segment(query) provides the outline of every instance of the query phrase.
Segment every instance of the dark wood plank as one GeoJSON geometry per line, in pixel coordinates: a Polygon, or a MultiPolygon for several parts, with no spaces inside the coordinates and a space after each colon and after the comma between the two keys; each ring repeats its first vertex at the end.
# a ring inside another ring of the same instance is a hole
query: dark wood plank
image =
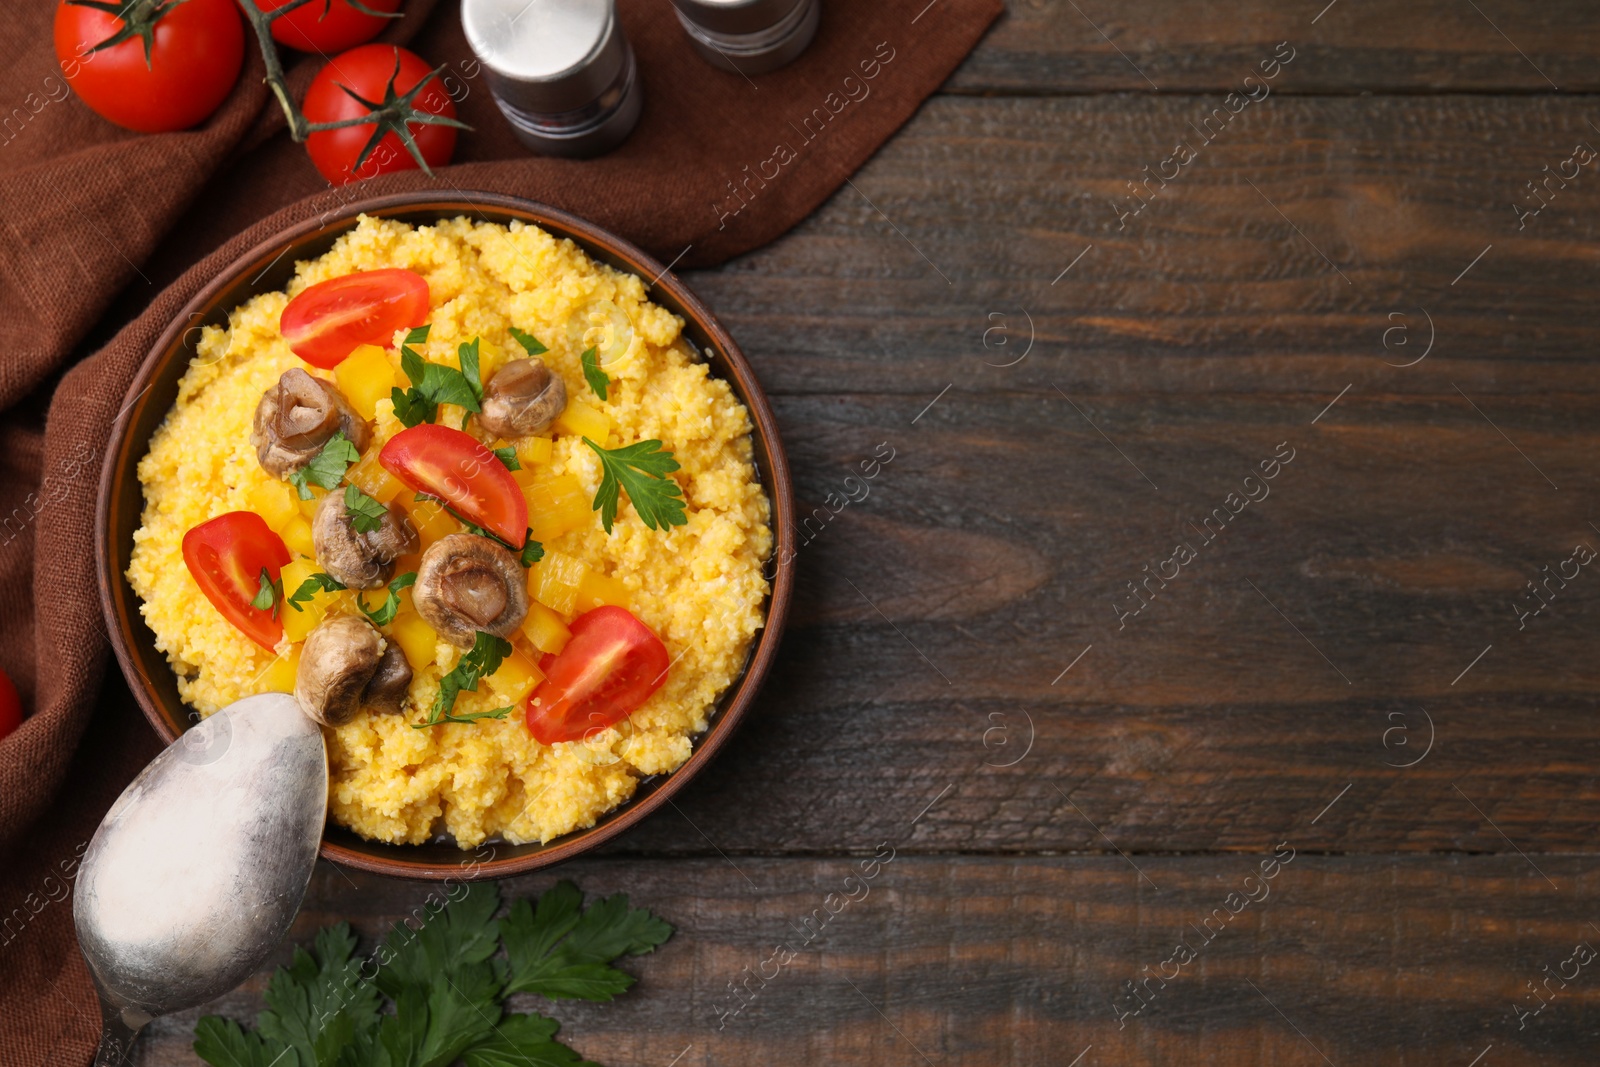
{"type": "Polygon", "coordinates": [[[1008,12],[947,86],[947,91],[1031,93],[1180,92],[1235,89],[1281,41],[1289,41],[1298,53],[1280,88],[1289,92],[1458,92],[1463,91],[1594,92],[1598,80],[1592,57],[1600,47],[1600,31],[1585,0],[1560,0],[1535,5],[1498,0],[1476,0],[1476,7],[1451,0],[1420,0],[1402,5],[1374,0],[1301,0],[1287,4],[1258,0],[1222,5],[1199,0],[1024,0],[1008,4],[1008,12]]]}
{"type": "MultiPolygon", "coordinates": [[[[1092,1045],[1080,1065],[1225,1063],[1237,1067],[1323,1063],[1464,1066],[1491,1044],[1494,1067],[1588,1065],[1600,1026],[1600,1003],[1591,962],[1520,1030],[1514,1008],[1539,1006],[1525,985],[1561,968],[1579,942],[1599,947],[1600,883],[1587,859],[1537,856],[1544,879],[1520,856],[1325,857],[1315,829],[1267,835],[1248,856],[1136,858],[1142,876],[1120,857],[923,859],[897,854],[851,903],[825,922],[828,893],[860,892],[858,856],[817,859],[707,858],[673,861],[589,860],[563,869],[591,893],[625,892],[678,925],[678,935],[655,954],[627,964],[641,981],[612,1005],[528,1004],[562,1020],[564,1039],[600,1063],[693,1066],[805,1062],[857,1065],[1065,1065],[1092,1045]],[[745,980],[786,940],[797,950],[741,1010],[728,985],[745,980]],[[1182,938],[1197,956],[1165,984],[1151,978],[1143,1011],[1117,1018],[1137,1005],[1123,983],[1158,975],[1182,938]],[[1263,882],[1259,863],[1275,850],[1294,857],[1263,882]],[[803,923],[812,914],[822,933],[806,945],[803,923]]],[[[294,932],[303,938],[325,923],[346,918],[370,939],[427,899],[427,887],[324,870],[294,932]]],[[[138,1062],[144,1067],[187,1064],[195,1011],[153,1024],[138,1062]]],[[[261,1009],[265,972],[207,1009],[249,1020],[261,1009]]],[[[887,813],[881,835],[856,842],[864,851],[905,839],[914,808],[887,813]]],[[[504,883],[508,895],[540,891],[554,880],[543,876],[504,883]]]]}
{"type": "Polygon", "coordinates": [[[844,189],[784,241],[692,281],[754,357],[766,387],[776,392],[905,394],[907,421],[952,382],[955,391],[1044,391],[1189,396],[1197,392],[1299,395],[1313,413],[1349,382],[1367,394],[1416,394],[1461,403],[1450,382],[1470,393],[1587,394],[1599,388],[1584,310],[1600,232],[1600,185],[1587,168],[1521,229],[1515,204],[1539,204],[1526,186],[1562,164],[1580,140],[1600,148],[1585,101],[1554,97],[1269,98],[1240,112],[1208,148],[1191,128],[1220,104],[1214,97],[1120,96],[1054,99],[936,99],[844,189]],[[1116,213],[1133,203],[1127,184],[1160,164],[1182,137],[1203,153],[1124,226],[1116,213]],[[1436,341],[1429,359],[1408,372],[1394,366],[1420,357],[1431,331],[1436,341]]]}

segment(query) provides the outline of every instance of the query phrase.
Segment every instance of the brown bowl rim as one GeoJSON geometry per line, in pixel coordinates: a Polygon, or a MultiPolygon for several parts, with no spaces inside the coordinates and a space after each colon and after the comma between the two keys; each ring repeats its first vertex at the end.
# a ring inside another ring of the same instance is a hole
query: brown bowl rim
{"type": "Polygon", "coordinates": [[[287,228],[254,245],[211,279],[176,315],[145,356],[125,396],[123,409],[113,424],[97,490],[95,544],[100,603],[117,661],[147,720],[166,744],[179,736],[134,658],[129,625],[143,619],[129,619],[114,588],[124,581],[116,569],[109,528],[114,477],[124,466],[140,400],[166,359],[178,356],[185,325],[212,312],[221,294],[251,270],[263,270],[291,248],[345,228],[360,214],[394,217],[428,212],[474,214],[489,222],[484,208],[540,226],[559,236],[599,249],[647,282],[647,290],[663,289],[677,302],[723,362],[717,376],[732,379],[752,417],[754,443],[765,448],[770,474],[769,493],[774,541],[767,617],[730,696],[724,691],[714,721],[695,741],[691,758],[647,792],[600,816],[596,826],[569,833],[526,855],[474,861],[444,865],[375,856],[323,837],[318,856],[334,863],[377,874],[434,881],[509,877],[559,864],[619,836],[667,803],[717,755],[746,715],[777,654],[793,592],[793,484],[772,408],[743,352],[718,319],[674,273],[635,245],[573,214],[532,200],[498,193],[456,190],[449,197],[425,190],[365,198],[287,228]]]}

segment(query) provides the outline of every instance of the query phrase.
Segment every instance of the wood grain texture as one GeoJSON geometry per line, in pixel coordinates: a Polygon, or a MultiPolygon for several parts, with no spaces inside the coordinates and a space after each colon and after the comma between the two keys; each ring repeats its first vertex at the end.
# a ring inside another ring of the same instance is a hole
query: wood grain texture
{"type": "Polygon", "coordinates": [[[1316,61],[1294,71],[1284,89],[1291,92],[1594,92],[1600,80],[1591,58],[1600,47],[1600,31],[1585,0],[1530,4],[1499,0],[1474,0],[1476,6],[1451,0],[1421,0],[1403,5],[1376,0],[1253,0],[1224,4],[1195,0],[1012,0],[1005,16],[946,87],[955,92],[1061,93],[1225,91],[1236,87],[1280,41],[1291,41],[1316,61]]]}
{"type": "MultiPolygon", "coordinates": [[[[1259,842],[1252,854],[1221,857],[1136,857],[1141,874],[1120,857],[921,859],[898,854],[861,890],[843,880],[859,870],[860,857],[721,860],[579,860],[562,871],[593,893],[625,891],[678,926],[677,935],[658,952],[625,964],[641,981],[611,1005],[518,1001],[563,1021],[562,1039],[609,1067],[702,1067],[789,1062],[991,1067],[1066,1064],[1092,1044],[1081,1064],[1312,1064],[1464,1067],[1488,1045],[1496,1067],[1588,1065],[1600,1020],[1600,988],[1591,962],[1519,1030],[1515,1005],[1530,1011],[1539,1004],[1524,984],[1559,970],[1579,942],[1599,946],[1600,882],[1587,859],[1540,857],[1546,881],[1518,856],[1330,857],[1311,854],[1312,838],[1290,832],[1259,842]],[[1196,955],[1168,981],[1157,980],[1181,938],[1196,955]],[[751,980],[782,941],[798,952],[788,966],[751,980]],[[1142,1011],[1123,984],[1152,975],[1142,1011]],[[1294,857],[1263,881],[1260,864],[1275,852],[1294,857]],[[829,917],[825,900],[846,891],[861,898],[829,917]],[[728,985],[748,980],[749,1000],[736,999],[728,985]]],[[[371,941],[427,899],[428,887],[341,873],[322,866],[295,936],[344,918],[371,941]]],[[[154,1023],[139,1056],[141,1067],[190,1064],[189,1042],[196,1011],[154,1023]]],[[[204,1010],[248,1021],[262,1008],[260,977],[204,1010]]],[[[507,896],[543,891],[552,876],[502,882],[507,896]]],[[[883,829],[890,840],[905,836],[908,816],[883,829]]]]}

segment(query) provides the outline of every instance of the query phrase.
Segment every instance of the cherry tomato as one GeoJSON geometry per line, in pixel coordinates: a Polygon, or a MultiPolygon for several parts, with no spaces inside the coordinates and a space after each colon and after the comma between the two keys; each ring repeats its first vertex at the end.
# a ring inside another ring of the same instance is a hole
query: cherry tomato
{"type": "Polygon", "coordinates": [[[527,698],[526,721],[533,738],[545,745],[577,740],[624,720],[665,682],[670,664],[666,647],[654,633],[627,610],[614,606],[601,606],[578,617],[570,626],[572,637],[562,651],[548,664],[546,680],[527,698]]]}
{"type": "Polygon", "coordinates": [[[356,347],[366,343],[390,347],[395,331],[424,324],[430,309],[430,292],[427,280],[410,270],[391,268],[346,274],[308,287],[290,301],[280,315],[279,330],[293,352],[308,363],[329,370],[343,361],[356,347]]]}
{"type": "Polygon", "coordinates": [[[394,435],[381,449],[379,463],[409,488],[441,499],[465,520],[497,535],[513,547],[522,548],[527,534],[528,503],[510,472],[488,448],[464,431],[424,422],[394,435]]]}
{"type": "Polygon", "coordinates": [[[20,697],[13,682],[4,671],[0,671],[0,738],[3,738],[17,729],[23,721],[23,712],[20,697]]]}
{"type": "MultiPolygon", "coordinates": [[[[57,58],[70,85],[90,108],[115,124],[144,133],[172,132],[196,125],[212,114],[229,94],[243,66],[245,32],[234,0],[186,0],[167,9],[154,23],[151,47],[147,57],[143,37],[137,32],[112,47],[93,53],[91,49],[116,35],[125,25],[123,17],[91,7],[61,2],[55,12],[54,39],[57,58]]],[[[136,0],[123,11],[132,26],[148,20],[160,10],[157,0],[136,0]]]]}
{"type": "Polygon", "coordinates": [[[283,636],[282,626],[274,611],[251,606],[260,591],[260,575],[264,568],[272,582],[279,582],[281,568],[291,562],[291,554],[280,537],[254,512],[241,511],[222,514],[187,531],[182,542],[183,557],[192,576],[212,605],[237,629],[271,652],[283,636]]]}
{"type": "MultiPolygon", "coordinates": [[[[279,43],[302,51],[328,54],[345,50],[373,39],[393,20],[363,13],[345,0],[313,0],[272,22],[272,36],[279,43]]],[[[363,6],[371,10],[392,13],[399,9],[402,0],[361,0],[363,6]]],[[[269,13],[285,5],[291,0],[257,0],[260,10],[269,13]]]]}
{"type": "MultiPolygon", "coordinates": [[[[374,103],[383,103],[392,78],[394,95],[403,95],[432,74],[432,68],[415,53],[390,45],[368,44],[339,55],[314,77],[304,99],[301,111],[313,123],[359,118],[371,112],[344,89],[374,103]]],[[[387,132],[357,171],[351,170],[376,129],[376,123],[365,123],[310,134],[305,145],[320,175],[337,186],[388,172],[419,168],[417,163],[393,130],[387,132]]],[[[406,125],[429,167],[445,165],[453,154],[457,131],[451,126],[412,122],[406,125]]],[[[414,110],[455,118],[455,105],[441,82],[436,77],[412,100],[414,110]]]]}

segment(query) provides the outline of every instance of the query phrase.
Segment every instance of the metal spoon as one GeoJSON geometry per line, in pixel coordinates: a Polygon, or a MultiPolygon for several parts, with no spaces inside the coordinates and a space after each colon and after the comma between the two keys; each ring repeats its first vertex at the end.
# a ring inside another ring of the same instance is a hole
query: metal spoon
{"type": "Polygon", "coordinates": [[[79,945],[93,972],[104,1023],[95,1067],[123,1064],[140,1029],[155,1017],[197,1006],[232,989],[253,973],[286,933],[299,908],[315,862],[327,812],[327,759],[322,734],[287,693],[270,693],[239,700],[185,732],[129,784],[96,831],[81,866],[73,901],[79,945]]]}

